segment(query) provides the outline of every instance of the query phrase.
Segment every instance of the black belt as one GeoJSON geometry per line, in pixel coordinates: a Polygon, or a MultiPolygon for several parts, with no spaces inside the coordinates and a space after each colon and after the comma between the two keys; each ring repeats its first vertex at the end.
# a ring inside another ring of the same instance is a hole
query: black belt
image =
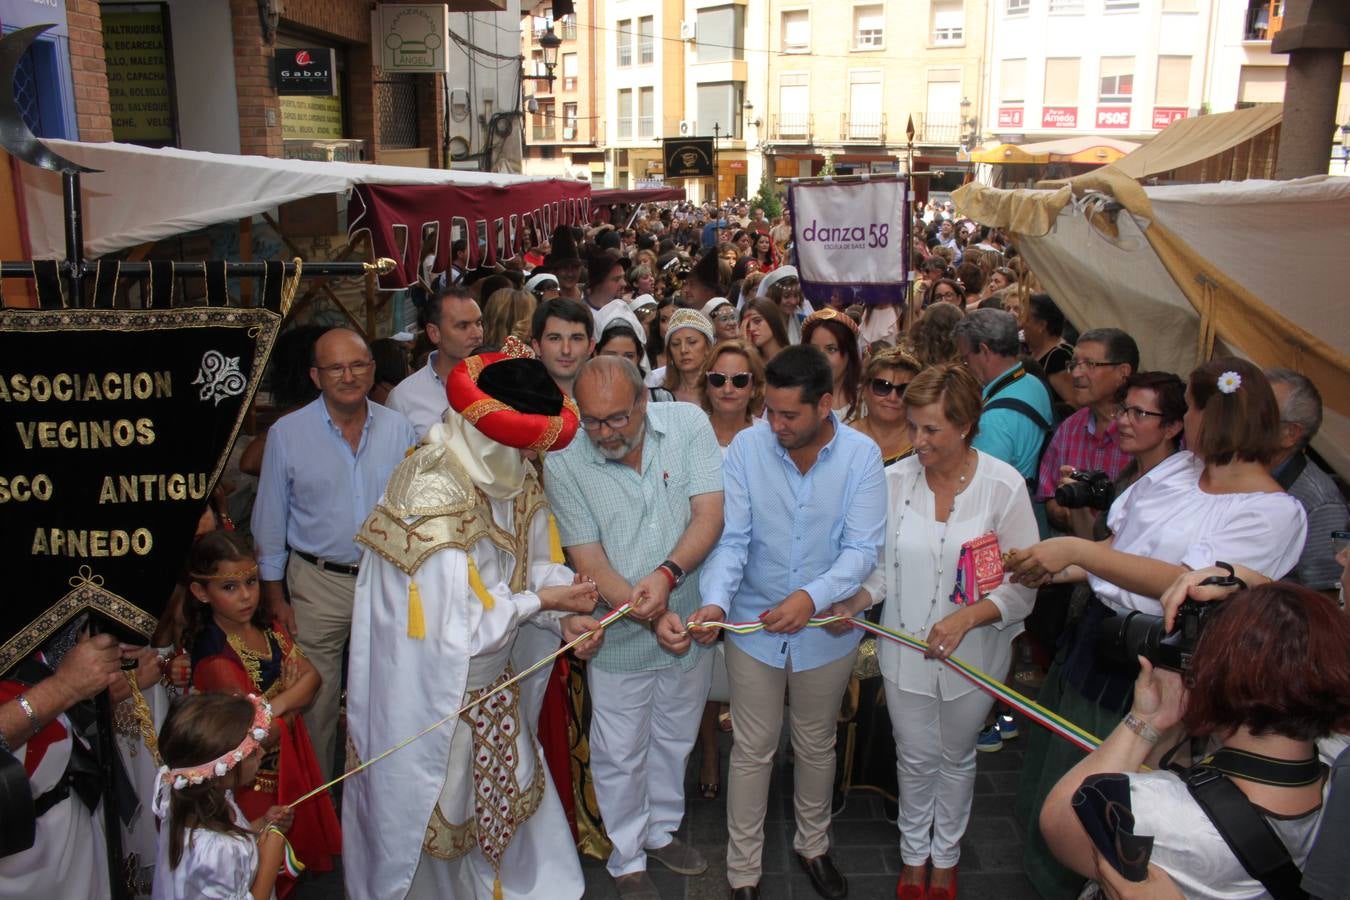
{"type": "Polygon", "coordinates": [[[359,566],[355,564],[345,564],[322,560],[314,555],[298,550],[292,549],[294,553],[304,560],[327,571],[349,576],[356,576],[359,572],[359,566]]]}

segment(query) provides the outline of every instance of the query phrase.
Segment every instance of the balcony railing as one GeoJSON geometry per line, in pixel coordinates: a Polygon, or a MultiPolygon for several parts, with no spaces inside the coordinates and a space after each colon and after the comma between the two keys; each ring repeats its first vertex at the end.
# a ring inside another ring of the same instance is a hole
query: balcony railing
{"type": "Polygon", "coordinates": [[[550,119],[543,122],[535,122],[532,129],[532,136],[534,141],[539,142],[555,141],[557,133],[556,120],[550,119]]]}
{"type": "Polygon", "coordinates": [[[871,114],[851,115],[847,113],[841,113],[840,139],[844,141],[856,142],[885,143],[886,119],[885,113],[871,114]]]}
{"type": "Polygon", "coordinates": [[[771,125],[771,140],[783,142],[810,142],[813,128],[813,117],[811,113],[802,111],[800,112],[786,112],[772,116],[771,125]]]}
{"type": "Polygon", "coordinates": [[[947,144],[956,145],[960,143],[962,126],[960,113],[940,114],[915,114],[918,141],[927,144],[947,144]]]}

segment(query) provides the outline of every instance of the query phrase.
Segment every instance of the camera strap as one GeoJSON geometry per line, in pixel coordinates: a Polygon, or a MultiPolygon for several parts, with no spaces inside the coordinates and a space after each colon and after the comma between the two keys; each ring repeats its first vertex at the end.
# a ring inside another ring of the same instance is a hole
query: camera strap
{"type": "MultiPolygon", "coordinates": [[[[1313,782],[1304,780],[1293,782],[1285,778],[1303,778],[1303,774],[1264,765],[1282,762],[1224,749],[1186,771],[1182,776],[1189,791],[1248,874],[1260,882],[1275,900],[1305,900],[1309,896],[1301,887],[1302,873],[1294,863],[1286,847],[1263,816],[1229,777],[1229,773],[1248,779],[1254,770],[1263,778],[1251,778],[1268,784],[1305,785],[1313,782]],[[1279,780],[1267,780],[1272,775],[1279,780]],[[1240,771],[1231,771],[1235,765],[1240,771]]],[[[1284,764],[1295,767],[1307,766],[1305,762],[1284,764]]]]}

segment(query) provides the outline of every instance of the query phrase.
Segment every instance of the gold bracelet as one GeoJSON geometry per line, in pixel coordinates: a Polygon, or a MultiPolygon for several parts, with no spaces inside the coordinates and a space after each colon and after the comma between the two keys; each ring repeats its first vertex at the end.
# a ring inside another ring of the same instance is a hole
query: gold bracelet
{"type": "Polygon", "coordinates": [[[1123,721],[1124,726],[1149,744],[1155,744],[1159,741],[1161,736],[1157,730],[1132,712],[1127,715],[1123,721]]]}

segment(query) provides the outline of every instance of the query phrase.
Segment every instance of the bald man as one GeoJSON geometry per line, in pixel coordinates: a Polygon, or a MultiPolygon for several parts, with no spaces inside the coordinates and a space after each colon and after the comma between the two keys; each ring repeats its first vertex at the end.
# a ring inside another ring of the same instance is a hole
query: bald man
{"type": "Polygon", "coordinates": [[[333,328],[319,336],[312,353],[310,376],[321,393],[317,400],[279,419],[269,430],[251,523],[257,548],[263,600],[294,637],[324,680],[304,718],[325,780],[333,771],[343,651],[349,633],[360,552],[353,539],[383,492],[390,474],[416,440],[412,425],[401,413],[368,401],[376,366],[365,339],[350,328],[333,328]]]}

